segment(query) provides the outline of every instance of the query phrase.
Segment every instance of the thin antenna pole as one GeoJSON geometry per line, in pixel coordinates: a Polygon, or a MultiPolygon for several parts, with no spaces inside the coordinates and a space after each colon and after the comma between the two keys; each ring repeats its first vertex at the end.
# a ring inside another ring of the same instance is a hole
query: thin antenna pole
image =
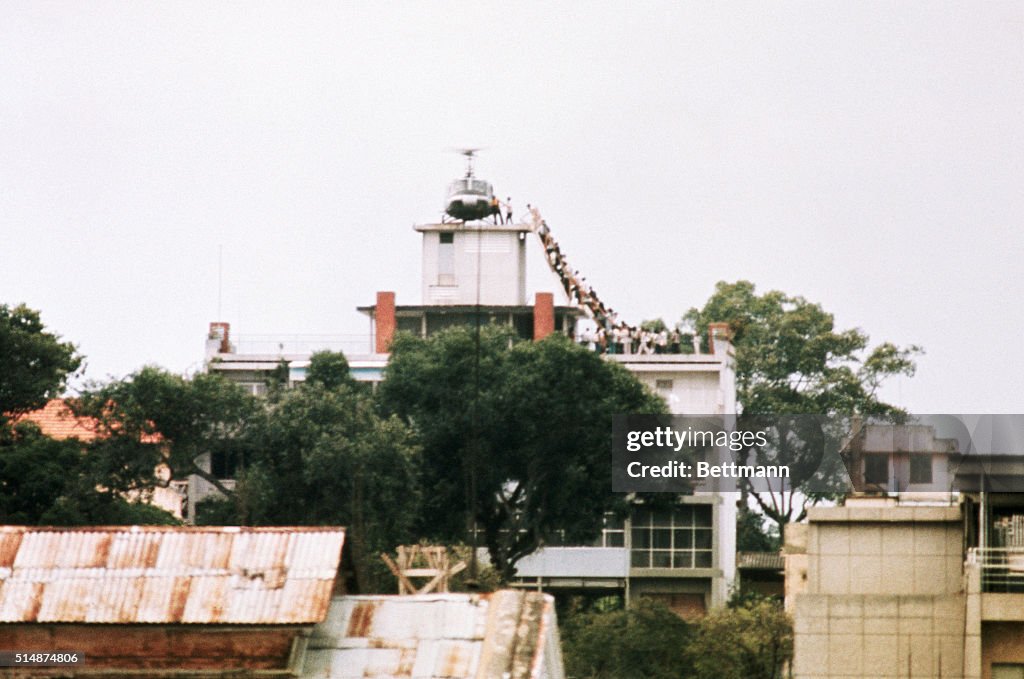
{"type": "Polygon", "coordinates": [[[217,321],[223,321],[222,312],[222,299],[223,277],[223,244],[218,245],[218,291],[217,314],[217,321]]]}
{"type": "Polygon", "coordinates": [[[476,287],[475,294],[474,373],[474,398],[472,406],[473,440],[470,467],[471,548],[469,573],[467,587],[471,592],[479,589],[479,569],[477,557],[478,543],[477,500],[477,465],[481,444],[481,432],[478,409],[480,397],[481,309],[481,278],[482,226],[477,227],[476,287]]]}

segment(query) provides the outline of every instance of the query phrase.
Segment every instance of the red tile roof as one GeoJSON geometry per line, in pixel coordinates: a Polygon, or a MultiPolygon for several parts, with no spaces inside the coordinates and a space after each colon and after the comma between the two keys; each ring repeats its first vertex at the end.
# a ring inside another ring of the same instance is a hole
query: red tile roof
{"type": "Polygon", "coordinates": [[[14,423],[26,421],[35,423],[40,429],[44,435],[57,439],[77,438],[83,441],[93,441],[96,437],[96,421],[91,418],[79,418],[74,415],[63,399],[52,399],[43,408],[20,415],[14,418],[14,423]]]}
{"type": "MultiPolygon", "coordinates": [[[[72,438],[76,438],[84,442],[94,441],[97,437],[97,421],[90,417],[76,417],[64,399],[52,399],[41,409],[19,415],[13,418],[14,423],[27,421],[35,423],[46,436],[61,440],[72,438]]],[[[159,434],[141,436],[142,443],[157,443],[162,440],[159,434]]]]}

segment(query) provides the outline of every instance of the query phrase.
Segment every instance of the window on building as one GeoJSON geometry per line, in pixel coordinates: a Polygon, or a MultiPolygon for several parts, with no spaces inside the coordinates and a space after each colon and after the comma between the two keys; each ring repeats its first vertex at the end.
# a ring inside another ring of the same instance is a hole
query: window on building
{"type": "Polygon", "coordinates": [[[267,394],[267,385],[265,381],[261,381],[259,382],[239,382],[238,384],[248,393],[253,396],[261,396],[267,394]]]}
{"type": "Polygon", "coordinates": [[[931,484],[933,479],[932,474],[932,457],[929,455],[919,455],[910,455],[910,484],[931,484]]]}
{"type": "Polygon", "coordinates": [[[422,331],[423,321],[422,316],[398,316],[396,319],[396,327],[397,331],[410,333],[417,336],[422,336],[422,331]]]}
{"type": "Polygon", "coordinates": [[[631,532],[631,565],[635,568],[710,568],[712,564],[712,511],[709,505],[680,506],[670,510],[654,511],[638,507],[634,513],[631,532]]]}
{"type": "Polygon", "coordinates": [[[624,520],[616,518],[614,513],[609,512],[604,514],[602,533],[589,546],[602,547],[616,547],[621,548],[625,546],[625,533],[624,520]]]}
{"type": "Polygon", "coordinates": [[[238,473],[244,466],[243,455],[237,451],[225,452],[227,451],[216,451],[211,454],[210,459],[210,471],[215,478],[223,480],[226,479],[235,479],[238,473]]]}
{"type": "Polygon", "coordinates": [[[673,380],[669,379],[657,379],[655,384],[656,390],[661,391],[672,391],[673,387],[673,380]]]}
{"type": "Polygon", "coordinates": [[[454,239],[454,233],[450,232],[443,232],[439,234],[440,238],[438,253],[438,285],[445,286],[455,286],[454,258],[455,260],[454,239]]]}
{"type": "Polygon", "coordinates": [[[864,481],[866,485],[887,487],[889,479],[889,460],[887,455],[881,455],[873,454],[864,456],[864,481]]]}
{"type": "Polygon", "coordinates": [[[991,675],[992,679],[1024,679],[1024,664],[1001,664],[993,664],[991,675]]]}

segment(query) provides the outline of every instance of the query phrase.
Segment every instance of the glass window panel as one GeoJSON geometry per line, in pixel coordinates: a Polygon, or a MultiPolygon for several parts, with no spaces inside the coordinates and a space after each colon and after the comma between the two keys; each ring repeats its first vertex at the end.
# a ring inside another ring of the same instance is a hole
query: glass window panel
{"type": "Polygon", "coordinates": [[[642,508],[637,508],[634,512],[633,521],[633,525],[638,527],[650,525],[651,514],[650,510],[642,508]]]}
{"type": "Polygon", "coordinates": [[[701,506],[694,507],[694,522],[696,526],[707,527],[711,527],[712,523],[712,511],[710,506],[703,505],[701,506]]]}
{"type": "Polygon", "coordinates": [[[652,552],[652,567],[657,568],[671,568],[671,560],[672,552],[665,550],[667,551],[656,551],[652,552]]]}
{"type": "Polygon", "coordinates": [[[1024,664],[992,664],[992,679],[1024,679],[1024,664]]]}
{"type": "Polygon", "coordinates": [[[930,455],[912,455],[910,458],[910,483],[917,484],[928,484],[932,483],[932,459],[930,455]]]}
{"type": "Polygon", "coordinates": [[[700,529],[695,531],[695,547],[698,549],[711,549],[712,545],[712,531],[707,529],[700,529]]]}
{"type": "Polygon", "coordinates": [[[645,550],[638,551],[634,550],[631,553],[631,566],[637,568],[645,568],[650,567],[650,552],[645,550]]]}
{"type": "Polygon", "coordinates": [[[669,511],[659,511],[654,513],[652,517],[653,525],[663,527],[671,527],[672,523],[672,513],[669,511]]]}
{"type": "Polygon", "coordinates": [[[674,548],[678,550],[683,549],[693,549],[693,529],[677,529],[674,530],[674,535],[675,541],[674,548]]]}
{"type": "Polygon", "coordinates": [[[657,549],[671,549],[672,547],[671,541],[672,535],[672,531],[667,529],[653,529],[653,547],[657,549]]]}
{"type": "Polygon", "coordinates": [[[650,547],[650,531],[644,527],[639,529],[635,528],[632,531],[632,549],[645,549],[650,547]]]}
{"type": "Polygon", "coordinates": [[[695,568],[710,568],[712,565],[712,552],[708,551],[698,551],[694,553],[695,559],[695,568]]]}
{"type": "Polygon", "coordinates": [[[688,507],[680,507],[676,509],[674,513],[675,526],[688,527],[692,525],[692,508],[688,507]]]}
{"type": "Polygon", "coordinates": [[[865,484],[885,486],[888,484],[888,469],[889,465],[888,456],[875,454],[864,456],[864,480],[865,484]]]}
{"type": "Polygon", "coordinates": [[[689,551],[677,551],[673,553],[673,568],[693,568],[693,552],[689,551]]]}

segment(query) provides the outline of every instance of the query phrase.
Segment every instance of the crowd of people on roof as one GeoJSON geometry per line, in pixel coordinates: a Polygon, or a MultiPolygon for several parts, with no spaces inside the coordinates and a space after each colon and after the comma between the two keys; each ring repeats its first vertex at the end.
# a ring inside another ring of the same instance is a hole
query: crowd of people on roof
{"type": "Polygon", "coordinates": [[[700,353],[699,341],[688,334],[684,335],[678,329],[657,331],[620,324],[610,330],[600,326],[593,330],[585,330],[576,338],[579,343],[595,351],[612,354],[669,354],[690,353],[689,343],[692,342],[692,353],[700,353]]]}
{"type": "MultiPolygon", "coordinates": [[[[618,320],[617,313],[600,300],[593,288],[579,272],[570,266],[558,243],[554,239],[546,222],[541,218],[537,207],[526,204],[536,231],[542,243],[549,265],[559,278],[570,300],[586,310],[597,326],[595,332],[587,331],[580,335],[578,341],[596,351],[614,354],[644,354],[683,353],[684,336],[677,329],[654,331],[635,327],[618,320]]],[[[695,342],[692,351],[699,354],[699,348],[695,342]]]]}

